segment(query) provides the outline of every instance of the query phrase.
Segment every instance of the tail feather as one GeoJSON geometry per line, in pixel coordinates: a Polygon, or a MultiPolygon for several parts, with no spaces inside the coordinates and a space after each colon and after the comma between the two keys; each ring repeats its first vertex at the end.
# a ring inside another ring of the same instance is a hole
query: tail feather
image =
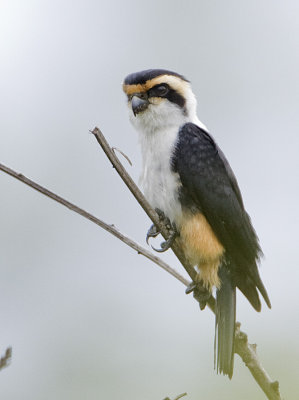
{"type": "Polygon", "coordinates": [[[232,282],[229,271],[226,269],[225,265],[222,265],[218,272],[221,282],[221,286],[216,295],[216,314],[215,337],[215,367],[217,371],[226,375],[231,379],[233,374],[234,358],[235,323],[236,319],[236,288],[232,282]]]}
{"type": "Polygon", "coordinates": [[[261,280],[260,276],[258,276],[257,285],[257,286],[265,301],[268,307],[271,309],[271,303],[266,290],[264,285],[262,281],[261,280]]]}
{"type": "Polygon", "coordinates": [[[251,275],[238,272],[235,271],[234,276],[234,281],[236,285],[246,297],[257,312],[261,311],[261,304],[258,292],[259,291],[262,295],[265,301],[269,308],[271,308],[271,304],[266,290],[262,282],[260,277],[256,265],[255,267],[255,271],[252,272],[251,275]]]}
{"type": "Polygon", "coordinates": [[[261,304],[258,292],[255,283],[250,276],[245,276],[244,274],[240,276],[238,275],[235,276],[235,281],[237,286],[240,290],[245,296],[256,311],[260,312],[261,310],[261,304]]]}

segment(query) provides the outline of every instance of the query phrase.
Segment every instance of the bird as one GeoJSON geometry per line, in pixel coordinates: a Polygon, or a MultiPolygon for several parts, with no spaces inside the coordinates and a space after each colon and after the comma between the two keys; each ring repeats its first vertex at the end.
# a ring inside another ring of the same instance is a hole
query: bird
{"type": "MultiPolygon", "coordinates": [[[[236,287],[242,292],[256,311],[261,311],[260,293],[270,309],[271,304],[266,290],[259,274],[258,265],[263,254],[250,218],[245,209],[241,193],[235,176],[224,154],[207,128],[197,117],[197,100],[192,90],[190,81],[182,75],[167,69],[148,69],[129,74],[123,81],[123,90],[126,96],[130,121],[138,133],[142,156],[142,170],[140,181],[145,197],[169,228],[169,237],[157,251],[163,252],[170,248],[175,240],[179,243],[187,260],[196,271],[196,280],[190,286],[189,291],[195,290],[196,285],[200,284],[210,296],[216,289],[215,360],[215,367],[218,373],[226,375],[231,379],[233,375],[236,313],[236,287]]],[[[147,233],[146,240],[160,234],[159,230],[153,225],[147,233]]],[[[203,298],[200,304],[203,309],[205,302],[203,298]]]]}

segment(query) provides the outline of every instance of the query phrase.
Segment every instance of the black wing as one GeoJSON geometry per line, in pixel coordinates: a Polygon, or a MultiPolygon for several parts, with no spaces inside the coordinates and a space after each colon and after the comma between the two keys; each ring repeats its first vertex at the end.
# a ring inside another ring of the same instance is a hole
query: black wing
{"type": "Polygon", "coordinates": [[[270,302],[265,289],[260,279],[257,267],[257,261],[262,253],[257,236],[253,228],[249,217],[244,208],[241,194],[235,177],[225,157],[210,135],[195,124],[187,123],[181,127],[177,144],[172,161],[174,170],[179,173],[182,184],[182,197],[191,198],[192,200],[205,216],[219,240],[225,248],[226,261],[231,271],[235,283],[245,295],[256,309],[260,309],[260,303],[256,289],[258,288],[269,307],[270,302]]]}

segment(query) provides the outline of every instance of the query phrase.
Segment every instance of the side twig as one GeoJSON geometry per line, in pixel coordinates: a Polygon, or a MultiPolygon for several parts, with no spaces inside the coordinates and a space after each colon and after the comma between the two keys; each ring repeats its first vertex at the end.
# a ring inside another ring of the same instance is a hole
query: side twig
{"type": "MultiPolygon", "coordinates": [[[[183,393],[175,397],[173,400],[178,400],[185,396],[187,396],[187,395],[186,391],[185,393],[183,393]]],[[[168,397],[167,397],[162,400],[172,400],[168,397]]]]}
{"type": "Polygon", "coordinates": [[[11,360],[12,352],[12,348],[10,347],[8,347],[5,352],[5,353],[0,359],[0,370],[8,366],[9,366],[11,360]]]}
{"type": "Polygon", "coordinates": [[[69,209],[79,214],[102,228],[119,239],[133,249],[159,266],[165,270],[173,276],[180,281],[186,286],[188,286],[189,282],[175,270],[168,265],[168,264],[158,257],[151,252],[144,248],[140,245],[124,234],[119,231],[114,225],[110,225],[79,207],[35,182],[31,180],[22,174],[17,172],[2,164],[0,164],[0,170],[24,183],[34,189],[46,196],[59,203],[63,205],[69,209]]]}

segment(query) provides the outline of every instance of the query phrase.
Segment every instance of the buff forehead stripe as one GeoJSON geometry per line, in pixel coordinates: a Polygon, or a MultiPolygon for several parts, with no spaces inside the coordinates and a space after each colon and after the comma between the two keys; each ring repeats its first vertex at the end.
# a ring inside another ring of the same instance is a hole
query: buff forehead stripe
{"type": "Polygon", "coordinates": [[[133,84],[131,85],[127,84],[123,84],[123,89],[126,94],[131,95],[135,93],[142,93],[146,92],[153,87],[159,84],[166,83],[173,89],[183,96],[184,96],[186,90],[189,86],[189,82],[186,81],[176,76],[170,75],[161,75],[147,81],[143,84],[133,84]]]}

